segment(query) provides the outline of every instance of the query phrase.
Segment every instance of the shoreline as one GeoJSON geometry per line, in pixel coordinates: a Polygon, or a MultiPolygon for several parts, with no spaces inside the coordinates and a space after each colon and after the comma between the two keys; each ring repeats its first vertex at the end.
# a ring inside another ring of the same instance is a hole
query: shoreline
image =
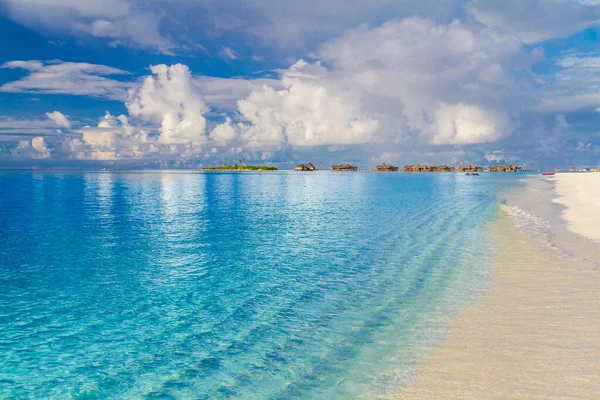
{"type": "Polygon", "coordinates": [[[553,181],[531,179],[524,192],[508,194],[507,206],[502,204],[499,218],[491,224],[497,251],[491,270],[491,285],[486,296],[462,312],[453,320],[447,337],[440,347],[427,356],[414,381],[393,399],[590,399],[600,393],[600,361],[596,358],[600,351],[600,314],[600,267],[599,263],[600,243],[585,239],[564,228],[575,224],[558,219],[561,213],[567,214],[578,206],[567,198],[560,202],[553,201],[557,196],[563,194],[560,183],[554,187],[553,181]]]}

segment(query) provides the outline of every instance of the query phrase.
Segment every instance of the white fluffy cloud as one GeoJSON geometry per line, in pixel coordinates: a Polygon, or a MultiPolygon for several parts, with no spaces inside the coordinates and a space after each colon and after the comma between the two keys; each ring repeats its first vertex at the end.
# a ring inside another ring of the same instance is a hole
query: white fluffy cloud
{"type": "Polygon", "coordinates": [[[206,102],[212,108],[228,112],[236,111],[237,105],[237,101],[247,97],[251,92],[264,86],[268,86],[277,89],[281,89],[281,80],[277,79],[263,78],[251,79],[235,78],[224,78],[200,75],[193,77],[193,83],[197,90],[201,92],[206,102]]]}
{"type": "Polygon", "coordinates": [[[458,145],[471,144],[494,142],[507,136],[511,131],[511,123],[502,112],[490,111],[473,105],[458,104],[451,106],[442,106],[435,110],[435,124],[430,142],[433,144],[454,144],[458,145]]]}
{"type": "Polygon", "coordinates": [[[23,157],[31,159],[45,159],[49,158],[51,154],[50,150],[47,146],[45,141],[43,137],[36,137],[30,140],[25,140],[19,141],[16,148],[12,150],[12,155],[18,157],[23,157]]]}
{"type": "Polygon", "coordinates": [[[238,109],[243,122],[233,126],[230,120],[212,130],[211,137],[218,138],[222,142],[223,137],[231,138],[234,131],[238,129],[240,143],[246,148],[262,150],[281,149],[287,146],[296,147],[308,147],[340,144],[347,145],[359,144],[369,142],[379,126],[377,121],[362,114],[359,93],[341,85],[329,76],[328,71],[319,63],[311,64],[300,60],[283,73],[281,81],[282,90],[266,86],[255,90],[246,98],[238,101],[238,109]]]}
{"type": "Polygon", "coordinates": [[[205,113],[209,111],[193,80],[188,67],[180,64],[170,66],[164,65],[151,66],[151,74],[129,91],[126,104],[130,117],[124,115],[114,116],[108,112],[101,118],[96,127],[85,127],[77,131],[82,137],[65,139],[61,149],[72,158],[83,160],[95,160],[99,161],[137,159],[157,159],[168,158],[182,160],[198,157],[202,152],[207,141],[205,113]]]}
{"type": "Polygon", "coordinates": [[[45,115],[51,120],[55,122],[58,127],[67,128],[67,129],[71,128],[71,124],[70,122],[65,115],[58,111],[55,111],[51,113],[47,112],[45,115]]]}
{"type": "Polygon", "coordinates": [[[83,160],[103,160],[140,159],[157,152],[156,139],[149,136],[148,131],[141,127],[131,125],[128,118],[124,115],[114,116],[107,111],[96,127],[85,127],[77,131],[81,134],[81,138],[69,137],[62,143],[62,150],[72,158],[83,160]]]}
{"type": "Polygon", "coordinates": [[[130,91],[126,106],[131,116],[161,123],[159,142],[167,144],[175,144],[190,143],[201,144],[206,141],[206,121],[203,115],[209,111],[199,91],[194,87],[190,70],[186,65],[178,64],[170,66],[163,65],[151,66],[152,75],[145,78],[141,86],[130,91]]]}
{"type": "MultiPolygon", "coordinates": [[[[168,53],[198,42],[199,37],[214,61],[221,55],[231,65],[249,60],[243,54],[255,54],[265,64],[291,56],[306,55],[311,63],[300,62],[284,70],[277,79],[254,79],[193,76],[185,65],[155,65],[150,76],[139,82],[125,71],[103,65],[54,61],[10,61],[1,66],[21,70],[23,78],[0,85],[0,91],[45,94],[71,94],[126,101],[128,116],[105,115],[96,126],[54,136],[57,128],[69,128],[70,122],[54,112],[47,115],[52,121],[0,120],[0,134],[15,144],[26,135],[44,136],[43,143],[53,156],[59,152],[58,141],[77,158],[106,159],[169,157],[201,157],[207,147],[219,154],[253,152],[275,159],[283,154],[313,151],[314,147],[357,154],[368,146],[377,147],[376,154],[441,154],[456,146],[468,152],[479,151],[482,160],[498,143],[523,127],[522,112],[547,116],[547,112],[591,111],[600,108],[598,52],[566,51],[559,61],[532,68],[544,53],[530,45],[544,40],[566,36],[600,22],[600,6],[596,0],[448,0],[384,0],[376,2],[330,0],[296,3],[289,1],[259,0],[250,3],[237,0],[177,1],[108,0],[104,2],[65,0],[6,0],[0,10],[8,18],[37,30],[104,38],[109,45],[126,45],[168,53]],[[256,52],[274,44],[284,47],[265,53],[256,52]],[[237,52],[222,43],[234,44],[237,52]]],[[[533,133],[512,135],[511,143],[533,133]]],[[[41,154],[31,143],[22,148],[41,154]]]]}
{"type": "Polygon", "coordinates": [[[127,75],[128,72],[112,67],[97,64],[66,62],[58,60],[45,63],[33,60],[31,61],[12,61],[2,64],[0,68],[23,69],[29,71],[29,74],[19,80],[6,83],[0,86],[0,91],[9,92],[44,94],[64,94],[85,95],[93,97],[120,100],[124,100],[127,90],[132,85],[128,82],[124,82],[108,78],[105,76],[120,75],[127,75]]]}
{"type": "Polygon", "coordinates": [[[523,53],[521,43],[513,38],[482,27],[469,27],[457,20],[445,26],[423,18],[410,18],[404,20],[388,22],[376,28],[363,27],[350,31],[341,37],[323,46],[319,53],[321,57],[336,68],[337,74],[361,87],[379,107],[385,105],[403,116],[409,129],[416,131],[421,137],[433,144],[470,144],[491,142],[511,134],[510,114],[515,104],[516,85],[512,70],[516,67],[528,68],[533,57],[523,53]]]}

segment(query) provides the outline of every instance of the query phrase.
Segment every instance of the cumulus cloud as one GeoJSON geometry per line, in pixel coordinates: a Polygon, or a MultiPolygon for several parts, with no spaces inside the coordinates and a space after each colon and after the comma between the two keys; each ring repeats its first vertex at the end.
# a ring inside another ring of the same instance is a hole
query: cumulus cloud
{"type": "Polygon", "coordinates": [[[434,133],[430,141],[433,144],[472,144],[494,142],[507,136],[511,133],[511,122],[500,112],[485,110],[477,106],[461,104],[451,106],[442,106],[435,111],[435,124],[434,133]]]}
{"type": "Polygon", "coordinates": [[[12,150],[12,155],[18,157],[23,157],[31,159],[36,159],[40,160],[49,158],[51,155],[50,150],[47,146],[45,141],[43,137],[36,137],[30,140],[25,140],[19,141],[16,148],[12,150]]]}
{"type": "Polygon", "coordinates": [[[69,137],[62,143],[62,150],[71,158],[82,160],[105,160],[139,159],[157,151],[155,140],[151,138],[148,131],[142,127],[131,125],[126,115],[113,116],[110,112],[106,112],[104,117],[100,119],[96,127],[85,127],[77,131],[82,137],[69,137]]]}
{"type": "Polygon", "coordinates": [[[124,100],[127,90],[132,84],[108,78],[105,76],[118,75],[127,75],[128,72],[108,66],[96,64],[55,61],[45,63],[33,60],[34,61],[12,61],[3,63],[0,68],[23,69],[30,71],[28,75],[16,81],[8,82],[0,86],[1,92],[48,94],[65,94],[84,95],[99,98],[118,100],[124,100]]]}
{"type": "Polygon", "coordinates": [[[283,73],[281,80],[282,89],[277,89],[267,86],[255,90],[246,98],[238,101],[238,110],[243,122],[234,126],[230,120],[216,128],[210,136],[231,137],[231,132],[237,129],[239,133],[239,139],[244,147],[263,150],[281,149],[287,146],[296,147],[305,147],[341,144],[350,145],[365,143],[369,141],[378,128],[378,122],[362,114],[358,93],[336,84],[335,80],[330,80],[327,69],[318,62],[313,64],[300,60],[283,73]]]}
{"type": "Polygon", "coordinates": [[[186,65],[178,64],[169,66],[163,65],[151,66],[152,75],[145,78],[141,86],[130,91],[126,106],[131,116],[152,121],[161,121],[159,142],[168,144],[189,143],[201,144],[205,142],[206,120],[203,115],[209,111],[199,91],[194,87],[190,70],[186,65]]]}
{"type": "MultiPolygon", "coordinates": [[[[391,144],[398,150],[406,146],[453,145],[471,145],[499,141],[512,133],[512,118],[526,99],[520,99],[515,68],[529,69],[535,57],[523,51],[522,43],[514,38],[480,26],[469,26],[457,21],[444,25],[420,17],[384,23],[372,28],[361,26],[323,45],[314,56],[322,60],[311,63],[301,60],[281,72],[279,79],[254,80],[193,77],[188,67],[182,64],[151,66],[151,74],[129,89],[126,102],[129,117],[108,115],[95,127],[81,130],[81,138],[69,144],[75,153],[89,157],[96,154],[117,159],[181,153],[185,157],[198,156],[205,148],[226,147],[252,152],[270,152],[322,147],[339,151],[351,146],[376,143],[382,148],[391,144]],[[236,112],[227,114],[223,123],[213,126],[208,135],[205,115],[210,112],[204,94],[228,112],[237,96],[236,112]]],[[[5,67],[22,68],[32,72],[26,79],[50,65],[34,61],[5,63],[5,67]]],[[[102,66],[85,66],[85,72],[108,73],[102,66]]],[[[18,85],[19,81],[4,85],[18,85]]]]}
{"type": "Polygon", "coordinates": [[[319,56],[335,67],[338,74],[364,90],[378,107],[396,105],[395,111],[404,117],[408,129],[414,130],[423,138],[433,144],[470,144],[491,142],[511,134],[510,115],[518,102],[516,79],[511,68],[528,68],[533,60],[533,56],[524,53],[520,42],[513,38],[482,27],[470,27],[457,20],[447,25],[441,25],[427,19],[411,18],[398,21],[391,21],[374,28],[363,27],[350,31],[341,37],[324,45],[319,52],[319,56]]]}
{"type": "Polygon", "coordinates": [[[76,131],[82,137],[69,137],[62,144],[61,150],[71,158],[85,160],[107,161],[111,160],[152,159],[161,160],[167,158],[175,160],[189,160],[200,155],[207,141],[205,113],[209,110],[194,83],[189,69],[186,65],[177,64],[172,66],[162,65],[151,66],[151,74],[129,91],[126,105],[129,115],[114,116],[108,111],[95,127],[85,127],[76,131]]]}
{"type": "Polygon", "coordinates": [[[225,78],[201,75],[197,75],[193,77],[194,87],[201,93],[206,102],[213,109],[229,112],[235,111],[237,107],[237,101],[247,97],[253,91],[259,89],[265,85],[277,89],[281,89],[281,80],[277,79],[265,78],[248,79],[240,78],[225,78]]]}
{"type": "Polygon", "coordinates": [[[71,128],[71,124],[70,122],[65,115],[58,111],[55,111],[51,113],[47,112],[45,115],[51,120],[55,122],[57,126],[64,128],[70,129],[71,128]]]}
{"type": "Polygon", "coordinates": [[[209,136],[212,142],[216,146],[225,146],[233,142],[237,138],[239,129],[243,129],[243,125],[241,126],[237,125],[233,125],[231,120],[228,116],[225,122],[214,127],[211,132],[209,136]]]}

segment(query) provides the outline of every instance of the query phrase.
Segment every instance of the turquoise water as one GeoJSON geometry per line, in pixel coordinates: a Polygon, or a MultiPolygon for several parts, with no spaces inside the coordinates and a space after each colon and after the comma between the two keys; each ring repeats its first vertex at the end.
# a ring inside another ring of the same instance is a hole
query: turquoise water
{"type": "Polygon", "coordinates": [[[248,399],[367,398],[399,391],[409,380],[424,355],[442,339],[449,317],[476,297],[485,284],[489,258],[493,250],[487,223],[494,218],[501,191],[518,183],[513,174],[489,174],[471,178],[460,174],[348,173],[109,173],[0,172],[0,398],[115,398],[248,399]]]}

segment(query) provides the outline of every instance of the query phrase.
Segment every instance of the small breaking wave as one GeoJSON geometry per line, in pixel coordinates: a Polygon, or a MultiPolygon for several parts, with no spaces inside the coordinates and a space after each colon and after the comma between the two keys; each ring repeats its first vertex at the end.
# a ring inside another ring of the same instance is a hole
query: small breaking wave
{"type": "Polygon", "coordinates": [[[558,256],[564,258],[570,258],[576,261],[584,261],[591,262],[600,267],[598,260],[593,259],[588,256],[580,256],[585,253],[580,252],[582,246],[595,249],[600,247],[597,242],[572,232],[567,229],[562,225],[558,223],[530,212],[518,206],[503,201],[501,207],[502,211],[506,213],[514,222],[517,228],[529,236],[538,244],[544,248],[554,252],[558,256]]]}
{"type": "Polygon", "coordinates": [[[512,218],[516,226],[523,232],[532,237],[544,247],[557,252],[561,256],[566,257],[572,256],[555,242],[555,231],[560,230],[565,231],[565,229],[560,227],[555,223],[547,219],[529,212],[518,206],[503,202],[501,208],[504,212],[512,218]]]}

